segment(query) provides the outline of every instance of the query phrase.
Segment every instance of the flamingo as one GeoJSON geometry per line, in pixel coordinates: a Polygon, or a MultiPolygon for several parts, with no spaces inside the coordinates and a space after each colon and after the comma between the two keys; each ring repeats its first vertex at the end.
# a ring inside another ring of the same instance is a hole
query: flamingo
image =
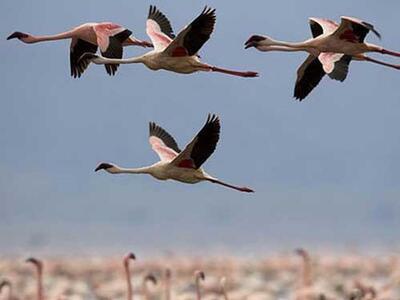
{"type": "Polygon", "coordinates": [[[168,267],[165,271],[164,278],[164,288],[165,288],[164,292],[165,294],[164,299],[166,300],[170,300],[171,298],[171,271],[168,267]]]}
{"type": "MultiPolygon", "coordinates": [[[[135,45],[145,47],[152,47],[151,43],[139,40],[131,36],[132,32],[118,24],[106,22],[100,23],[86,23],[78,26],[68,31],[53,35],[37,36],[17,31],[8,36],[7,40],[16,38],[23,42],[28,44],[46,41],[50,41],[66,39],[71,39],[70,50],[70,62],[71,76],[75,77],[80,77],[88,66],[84,61],[79,61],[80,56],[86,53],[96,53],[98,45],[103,56],[111,58],[122,58],[123,50],[123,46],[135,45]]],[[[114,75],[119,65],[105,65],[106,70],[109,75],[114,75]]]]}
{"type": "Polygon", "coordinates": [[[166,180],[171,179],[186,183],[194,184],[202,181],[206,181],[218,184],[243,192],[255,192],[251,189],[246,187],[240,187],[229,184],[219,180],[211,176],[204,171],[201,166],[211,155],[214,151],[219,140],[220,126],[220,119],[215,115],[209,115],[204,126],[186,147],[182,152],[173,137],[161,127],[152,122],[149,125],[149,142],[153,150],[158,154],[160,161],[148,167],[136,168],[122,168],[114,164],[108,163],[101,163],[96,167],[95,171],[104,170],[111,174],[148,174],[159,180],[166,180]]]}
{"type": "Polygon", "coordinates": [[[196,295],[196,300],[201,300],[201,294],[200,281],[204,281],[205,279],[205,275],[203,271],[196,270],[194,274],[195,276],[196,295]]]}
{"type": "Polygon", "coordinates": [[[44,300],[43,283],[43,262],[38,259],[31,257],[26,260],[27,263],[33,264],[33,267],[34,265],[36,271],[37,287],[37,300],[44,300]]]}
{"type": "Polygon", "coordinates": [[[123,262],[125,273],[127,284],[127,300],[133,300],[133,292],[131,279],[131,275],[129,267],[130,263],[129,265],[130,260],[136,260],[136,256],[132,253],[129,253],[124,257],[123,262]]]}
{"type": "Polygon", "coordinates": [[[342,21],[340,25],[331,20],[318,18],[309,18],[313,38],[300,43],[289,43],[275,40],[267,36],[255,35],[251,36],[245,43],[245,48],[254,47],[261,51],[284,51],[288,52],[297,51],[305,51],[309,53],[308,57],[298,69],[294,97],[300,101],[304,99],[318,84],[326,73],[333,79],[341,81],[345,81],[348,71],[348,67],[352,59],[353,60],[370,62],[400,70],[400,65],[396,65],[377,60],[367,56],[363,53],[370,52],[376,52],[400,57],[400,53],[388,50],[376,45],[363,42],[366,36],[371,31],[379,37],[381,36],[372,25],[356,18],[346,17],[342,17],[342,21]]]}
{"type": "Polygon", "coordinates": [[[18,298],[14,296],[13,292],[13,288],[12,284],[9,280],[5,279],[0,282],[0,295],[1,295],[3,290],[6,288],[8,289],[8,293],[6,298],[4,299],[11,300],[18,300],[18,298]]]}
{"type": "Polygon", "coordinates": [[[236,76],[247,77],[256,77],[259,75],[255,72],[244,72],[228,70],[207,64],[201,62],[198,53],[200,49],[208,40],[213,31],[216,18],[215,13],[215,9],[205,7],[199,16],[187,26],[175,37],[170,23],[166,16],[154,6],[150,6],[149,12],[146,24],[146,31],[154,46],[154,50],[137,57],[125,59],[117,59],[98,56],[93,53],[87,53],[83,55],[80,60],[82,64],[86,65],[91,61],[97,64],[124,64],[141,63],[152,70],[157,70],[162,69],[178,73],[188,74],[200,71],[206,71],[219,72],[236,76]]]}
{"type": "Polygon", "coordinates": [[[147,284],[150,282],[155,285],[157,284],[157,280],[153,274],[147,274],[143,279],[142,286],[142,290],[144,298],[144,299],[149,300],[151,299],[147,284]]]}
{"type": "Polygon", "coordinates": [[[224,300],[229,300],[229,299],[226,289],[226,277],[222,277],[220,280],[220,285],[221,293],[223,296],[224,300]]]}

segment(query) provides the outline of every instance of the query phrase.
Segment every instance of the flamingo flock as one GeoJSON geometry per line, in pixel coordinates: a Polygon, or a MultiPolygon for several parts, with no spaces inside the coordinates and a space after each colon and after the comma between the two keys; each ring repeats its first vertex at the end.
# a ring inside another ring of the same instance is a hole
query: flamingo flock
{"type": "Polygon", "coordinates": [[[328,254],[321,256],[312,256],[306,249],[299,249],[294,252],[301,260],[290,254],[247,260],[232,258],[212,258],[198,260],[181,257],[151,260],[146,263],[136,262],[136,256],[130,252],[121,260],[125,273],[121,272],[121,261],[96,260],[84,263],[70,258],[66,261],[49,264],[44,273],[44,262],[37,258],[30,258],[26,261],[34,267],[34,276],[11,260],[8,267],[4,259],[0,263],[2,274],[0,280],[0,299],[5,300],[29,299],[34,300],[113,299],[142,300],[163,299],[191,299],[202,300],[215,299],[232,300],[285,299],[308,300],[336,299],[353,300],[392,300],[400,298],[398,260],[398,255],[389,259],[379,256],[374,258],[363,255],[346,254],[335,257],[328,254]],[[135,277],[129,269],[130,262],[135,262],[135,277]],[[12,280],[2,277],[9,272],[12,280]],[[166,262],[174,271],[165,267],[166,262]],[[205,275],[203,270],[207,270],[207,279],[205,275]]]}
{"type": "MultiPolygon", "coordinates": [[[[214,30],[216,19],[216,10],[206,6],[194,20],[175,35],[169,20],[156,6],[151,5],[148,12],[146,24],[146,32],[152,42],[142,41],[132,36],[132,31],[114,23],[108,22],[83,24],[68,31],[53,35],[38,36],[18,31],[11,34],[7,39],[18,39],[25,43],[33,43],[66,39],[71,39],[70,54],[71,76],[80,78],[90,63],[105,65],[108,75],[115,75],[120,64],[143,64],[151,70],[165,70],[176,73],[187,74],[198,72],[216,72],[241,77],[258,77],[258,73],[253,71],[240,71],[223,68],[202,62],[199,53],[204,44],[209,40],[214,30]],[[131,58],[123,58],[123,47],[130,45],[154,48],[148,52],[131,58]],[[96,54],[99,47],[101,55],[96,54]]],[[[282,51],[286,52],[303,51],[309,54],[298,70],[293,96],[300,101],[306,98],[326,74],[333,80],[345,81],[349,70],[349,65],[352,60],[369,62],[400,70],[400,66],[369,57],[365,53],[377,53],[400,57],[400,53],[364,41],[370,31],[380,38],[381,36],[372,24],[353,17],[342,17],[340,25],[329,19],[309,18],[313,38],[297,43],[280,41],[261,35],[252,35],[245,43],[245,48],[255,48],[260,51],[282,51]]],[[[205,125],[182,152],[170,134],[154,123],[150,123],[150,144],[161,160],[149,167],[135,168],[123,168],[111,163],[101,163],[95,171],[103,170],[112,174],[148,174],[159,180],[166,180],[170,179],[185,183],[212,182],[242,192],[254,192],[250,188],[231,185],[207,174],[201,167],[214,151],[219,138],[220,125],[219,118],[214,115],[210,115],[205,125]]]]}

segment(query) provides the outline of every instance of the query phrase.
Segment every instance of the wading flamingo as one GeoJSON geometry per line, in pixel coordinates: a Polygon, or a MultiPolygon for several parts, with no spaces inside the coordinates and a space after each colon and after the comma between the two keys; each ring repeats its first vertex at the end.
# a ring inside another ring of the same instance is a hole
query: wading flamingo
{"type": "Polygon", "coordinates": [[[152,148],[159,156],[160,161],[148,167],[136,168],[122,168],[116,165],[108,163],[102,163],[97,166],[95,171],[104,170],[111,174],[119,174],[123,173],[130,174],[148,174],[159,180],[166,180],[171,179],[186,183],[194,184],[202,181],[206,181],[218,184],[243,192],[255,192],[247,187],[239,187],[221,181],[211,176],[204,171],[201,166],[211,155],[214,151],[219,140],[220,126],[220,121],[218,117],[214,115],[209,115],[205,125],[182,152],[173,137],[162,128],[156,124],[151,122],[149,125],[149,141],[152,148]]]}
{"type": "MultiPolygon", "coordinates": [[[[139,40],[131,36],[132,32],[118,24],[106,22],[100,23],[88,23],[80,25],[68,31],[53,35],[37,36],[17,31],[10,35],[7,40],[16,38],[25,43],[35,43],[45,41],[49,41],[67,39],[71,39],[70,50],[70,64],[71,74],[74,78],[79,77],[83,74],[88,65],[85,61],[79,61],[79,58],[85,53],[96,53],[98,46],[103,56],[111,58],[122,58],[123,50],[123,46],[135,45],[145,47],[152,47],[151,43],[139,40]]],[[[106,70],[109,75],[114,75],[119,65],[105,65],[106,70]]]]}
{"type": "Polygon", "coordinates": [[[150,282],[154,285],[157,285],[157,280],[153,274],[148,274],[143,278],[142,287],[143,298],[146,300],[150,300],[151,299],[150,294],[148,287],[148,283],[150,282]]]}
{"type": "Polygon", "coordinates": [[[82,56],[80,60],[82,64],[86,65],[91,61],[97,64],[124,64],[141,63],[152,70],[157,70],[162,69],[178,73],[188,74],[200,71],[206,71],[219,72],[232,75],[244,77],[255,77],[259,75],[255,72],[247,72],[233,71],[202,63],[198,54],[197,54],[200,49],[208,40],[213,31],[216,18],[215,13],[215,9],[205,8],[199,16],[187,26],[175,37],[169,21],[166,16],[162,13],[154,6],[150,6],[146,27],[146,31],[150,38],[154,46],[154,50],[137,57],[125,59],[114,59],[98,56],[92,53],[87,53],[82,56]]]}
{"type": "Polygon", "coordinates": [[[164,294],[165,292],[164,299],[166,300],[170,300],[171,298],[171,271],[168,267],[165,271],[164,276],[164,294]]]}
{"type": "Polygon", "coordinates": [[[133,300],[133,292],[131,278],[130,267],[129,269],[130,264],[130,260],[136,260],[136,256],[132,253],[129,253],[124,257],[123,262],[125,274],[127,285],[127,300],[133,300]]]}
{"type": "Polygon", "coordinates": [[[1,295],[3,291],[7,288],[7,297],[6,297],[3,299],[10,300],[17,300],[20,298],[15,297],[13,293],[13,288],[12,283],[8,280],[6,279],[0,282],[0,295],[1,295]]]}
{"type": "Polygon", "coordinates": [[[378,64],[400,70],[400,65],[391,64],[368,57],[363,53],[370,52],[376,52],[400,57],[400,53],[387,50],[379,46],[363,42],[366,36],[370,30],[380,38],[380,35],[371,24],[365,22],[354,18],[346,17],[342,17],[342,21],[340,25],[331,20],[318,18],[310,18],[309,21],[313,38],[300,43],[289,43],[274,40],[267,36],[255,35],[251,36],[245,44],[245,48],[254,47],[261,51],[284,51],[288,52],[299,51],[305,51],[311,54],[300,67],[297,72],[297,79],[294,93],[294,97],[301,101],[317,86],[325,74],[328,74],[332,79],[344,81],[348,72],[348,66],[351,60],[366,61],[378,64]]]}
{"type": "Polygon", "coordinates": [[[205,280],[205,275],[203,271],[196,270],[194,274],[195,275],[195,279],[196,295],[196,300],[201,300],[201,291],[200,282],[205,280]]]}
{"type": "Polygon", "coordinates": [[[43,263],[39,259],[33,258],[29,258],[25,261],[28,263],[32,264],[35,268],[36,272],[37,288],[37,300],[44,300],[43,281],[43,263]]]}

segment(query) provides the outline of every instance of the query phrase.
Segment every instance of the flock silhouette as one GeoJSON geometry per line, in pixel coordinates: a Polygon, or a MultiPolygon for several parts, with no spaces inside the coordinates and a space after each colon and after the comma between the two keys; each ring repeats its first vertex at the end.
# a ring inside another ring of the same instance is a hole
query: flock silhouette
{"type": "MultiPolygon", "coordinates": [[[[110,22],[82,24],[68,31],[53,35],[38,36],[17,31],[11,34],[7,39],[16,38],[25,43],[33,43],[65,39],[71,39],[70,54],[71,76],[80,78],[90,63],[105,65],[108,75],[115,75],[120,64],[131,64],[140,63],[152,70],[165,70],[178,73],[187,74],[201,71],[208,72],[217,72],[240,77],[258,77],[258,73],[253,71],[237,71],[214,66],[201,62],[198,52],[209,39],[214,29],[216,18],[215,10],[206,6],[194,20],[175,35],[169,20],[156,6],[150,6],[146,23],[146,32],[152,42],[139,40],[131,35],[131,31],[120,25],[110,22]],[[124,46],[154,47],[148,52],[139,56],[122,59],[124,46]],[[101,55],[96,54],[99,47],[101,55]]],[[[380,38],[380,34],[370,23],[351,17],[342,17],[340,25],[329,19],[309,18],[313,38],[298,43],[278,41],[264,35],[253,35],[245,43],[245,48],[255,48],[261,51],[304,51],[310,54],[298,70],[294,93],[294,97],[300,101],[307,97],[326,74],[334,80],[344,81],[348,73],[349,65],[352,60],[371,62],[400,70],[400,66],[373,59],[364,53],[373,52],[400,57],[400,53],[386,49],[380,46],[364,42],[367,35],[370,31],[380,38]]],[[[109,173],[149,174],[160,180],[171,179],[186,183],[194,183],[205,181],[216,183],[243,192],[254,192],[250,188],[231,185],[217,179],[204,172],[201,166],[215,150],[219,138],[220,120],[216,115],[209,115],[207,123],[182,152],[170,134],[155,123],[150,123],[150,144],[160,158],[160,162],[144,168],[122,168],[110,163],[101,163],[95,171],[103,169],[109,173]]]]}

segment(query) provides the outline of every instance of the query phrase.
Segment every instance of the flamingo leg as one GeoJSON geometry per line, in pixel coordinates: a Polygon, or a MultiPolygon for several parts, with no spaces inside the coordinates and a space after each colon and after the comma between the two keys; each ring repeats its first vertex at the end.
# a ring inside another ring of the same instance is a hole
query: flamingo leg
{"type": "Polygon", "coordinates": [[[381,65],[392,68],[399,70],[400,70],[400,65],[397,65],[388,63],[381,61],[365,56],[364,59],[366,61],[381,65]]]}
{"type": "Polygon", "coordinates": [[[236,71],[222,68],[214,66],[206,65],[204,65],[204,68],[208,71],[217,72],[231,75],[235,76],[244,77],[258,77],[258,73],[257,72],[249,71],[244,72],[240,71],[236,71]]]}
{"type": "Polygon", "coordinates": [[[247,187],[240,187],[229,184],[213,178],[208,178],[210,179],[205,179],[213,183],[219,184],[226,187],[237,190],[237,191],[244,192],[252,193],[255,191],[247,187]]]}
{"type": "Polygon", "coordinates": [[[397,52],[385,49],[382,49],[381,52],[383,54],[389,55],[393,56],[400,57],[400,52],[397,52]]]}

